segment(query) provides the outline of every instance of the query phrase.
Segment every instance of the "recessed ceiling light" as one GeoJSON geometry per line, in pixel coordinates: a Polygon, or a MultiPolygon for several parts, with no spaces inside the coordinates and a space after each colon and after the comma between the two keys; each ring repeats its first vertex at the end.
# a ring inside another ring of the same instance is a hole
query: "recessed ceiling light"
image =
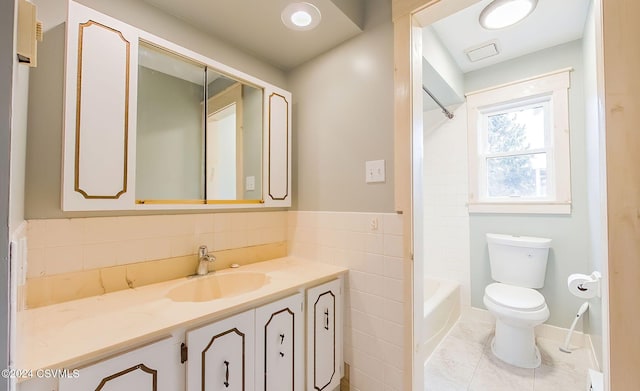
{"type": "Polygon", "coordinates": [[[293,30],[310,30],[314,28],[319,24],[321,17],[320,11],[312,4],[304,2],[299,2],[295,3],[291,3],[285,7],[281,14],[281,18],[284,25],[293,30]]]}
{"type": "Polygon", "coordinates": [[[537,4],[537,0],[494,0],[485,7],[480,14],[479,21],[484,28],[491,29],[498,29],[510,26],[522,20],[530,14],[535,8],[537,4]]]}

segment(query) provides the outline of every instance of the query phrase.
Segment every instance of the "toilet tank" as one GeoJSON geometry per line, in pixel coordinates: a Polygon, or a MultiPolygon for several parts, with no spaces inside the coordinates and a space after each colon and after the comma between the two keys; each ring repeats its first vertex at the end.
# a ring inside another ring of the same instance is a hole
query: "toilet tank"
{"type": "Polygon", "coordinates": [[[551,239],[543,238],[486,233],[492,278],[496,281],[512,285],[529,288],[542,288],[544,284],[548,255],[551,239]]]}

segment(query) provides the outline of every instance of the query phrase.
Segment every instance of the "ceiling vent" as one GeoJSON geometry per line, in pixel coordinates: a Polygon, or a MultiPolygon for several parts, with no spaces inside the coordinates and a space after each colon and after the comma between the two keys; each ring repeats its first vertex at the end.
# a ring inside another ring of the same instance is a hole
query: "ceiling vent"
{"type": "Polygon", "coordinates": [[[467,49],[464,51],[470,61],[474,62],[488,58],[499,54],[499,49],[497,41],[490,41],[474,47],[467,49]]]}

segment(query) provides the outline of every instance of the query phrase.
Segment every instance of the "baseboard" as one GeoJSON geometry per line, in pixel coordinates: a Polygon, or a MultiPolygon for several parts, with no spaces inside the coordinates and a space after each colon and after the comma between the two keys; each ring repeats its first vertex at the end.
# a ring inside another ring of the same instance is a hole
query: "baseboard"
{"type": "MultiPolygon", "coordinates": [[[[546,324],[541,324],[535,328],[535,334],[539,337],[563,343],[569,331],[568,329],[546,324]]],[[[483,322],[493,322],[496,320],[488,310],[472,307],[466,307],[462,309],[463,318],[483,322]]],[[[589,336],[579,331],[574,331],[571,339],[570,344],[574,346],[587,347],[593,352],[593,348],[589,336]]]]}

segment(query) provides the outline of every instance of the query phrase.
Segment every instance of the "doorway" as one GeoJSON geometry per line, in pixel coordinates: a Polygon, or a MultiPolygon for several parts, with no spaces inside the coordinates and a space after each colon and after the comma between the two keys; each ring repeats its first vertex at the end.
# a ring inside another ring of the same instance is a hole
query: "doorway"
{"type": "MultiPolygon", "coordinates": [[[[413,390],[424,389],[424,362],[427,358],[421,348],[427,337],[425,333],[425,276],[457,281],[461,287],[460,303],[462,312],[484,307],[482,303],[482,290],[491,279],[483,234],[501,228],[511,231],[516,227],[530,227],[541,224],[539,229],[533,228],[534,234],[545,226],[557,227],[556,240],[558,246],[553,253],[543,295],[553,303],[551,323],[567,329],[581,301],[569,295],[566,287],[566,277],[573,272],[588,273],[594,269],[603,273],[606,293],[607,268],[606,205],[604,170],[604,150],[598,143],[604,134],[603,117],[596,103],[602,95],[602,51],[600,45],[601,2],[597,0],[588,5],[580,36],[531,51],[491,65],[496,68],[493,72],[480,68],[467,70],[458,80],[463,81],[462,95],[455,101],[456,81],[441,72],[433,80],[433,70],[438,68],[437,59],[427,58],[433,46],[425,47],[430,38],[425,30],[434,34],[444,48],[451,48],[456,33],[466,36],[479,36],[460,30],[458,24],[448,21],[457,14],[481,10],[489,1],[427,2],[405,22],[410,30],[411,44],[404,52],[410,59],[405,64],[413,64],[411,75],[404,80],[411,85],[411,97],[404,102],[406,111],[411,120],[413,202],[412,206],[414,267],[413,272],[413,390]],[[465,97],[468,93],[546,73],[563,67],[547,59],[547,66],[526,74],[514,65],[541,62],[540,51],[558,57],[573,50],[576,55],[573,60],[577,64],[571,74],[573,101],[582,98],[584,108],[581,114],[570,113],[577,119],[571,125],[572,204],[570,213],[545,222],[541,213],[525,219],[506,214],[491,215],[469,213],[469,164],[453,169],[450,162],[440,167],[437,158],[444,160],[468,149],[465,97]],[[441,110],[423,90],[423,83],[445,108],[454,114],[453,120],[437,115],[441,110]],[[569,220],[584,229],[574,239],[567,239],[564,234],[572,230],[569,220]],[[583,253],[575,253],[571,241],[589,244],[583,253]],[[435,216],[434,211],[448,209],[450,216],[435,216]],[[451,256],[456,242],[464,250],[451,256]],[[583,259],[579,264],[568,261],[571,256],[583,259]],[[448,171],[447,175],[436,176],[444,167],[448,171]],[[447,29],[453,30],[453,37],[447,37],[447,29]],[[440,199],[433,201],[434,194],[440,194],[440,199]],[[467,215],[455,215],[465,210],[467,215]],[[438,150],[443,155],[434,157],[438,150]],[[580,79],[581,86],[573,82],[580,79]],[[453,125],[457,119],[460,126],[453,125]]],[[[590,304],[590,316],[584,330],[590,335],[599,366],[605,373],[608,366],[608,319],[607,296],[590,304]]],[[[476,50],[479,45],[467,44],[464,49],[476,50]]],[[[503,38],[498,38],[498,50],[503,51],[503,38]]]]}

